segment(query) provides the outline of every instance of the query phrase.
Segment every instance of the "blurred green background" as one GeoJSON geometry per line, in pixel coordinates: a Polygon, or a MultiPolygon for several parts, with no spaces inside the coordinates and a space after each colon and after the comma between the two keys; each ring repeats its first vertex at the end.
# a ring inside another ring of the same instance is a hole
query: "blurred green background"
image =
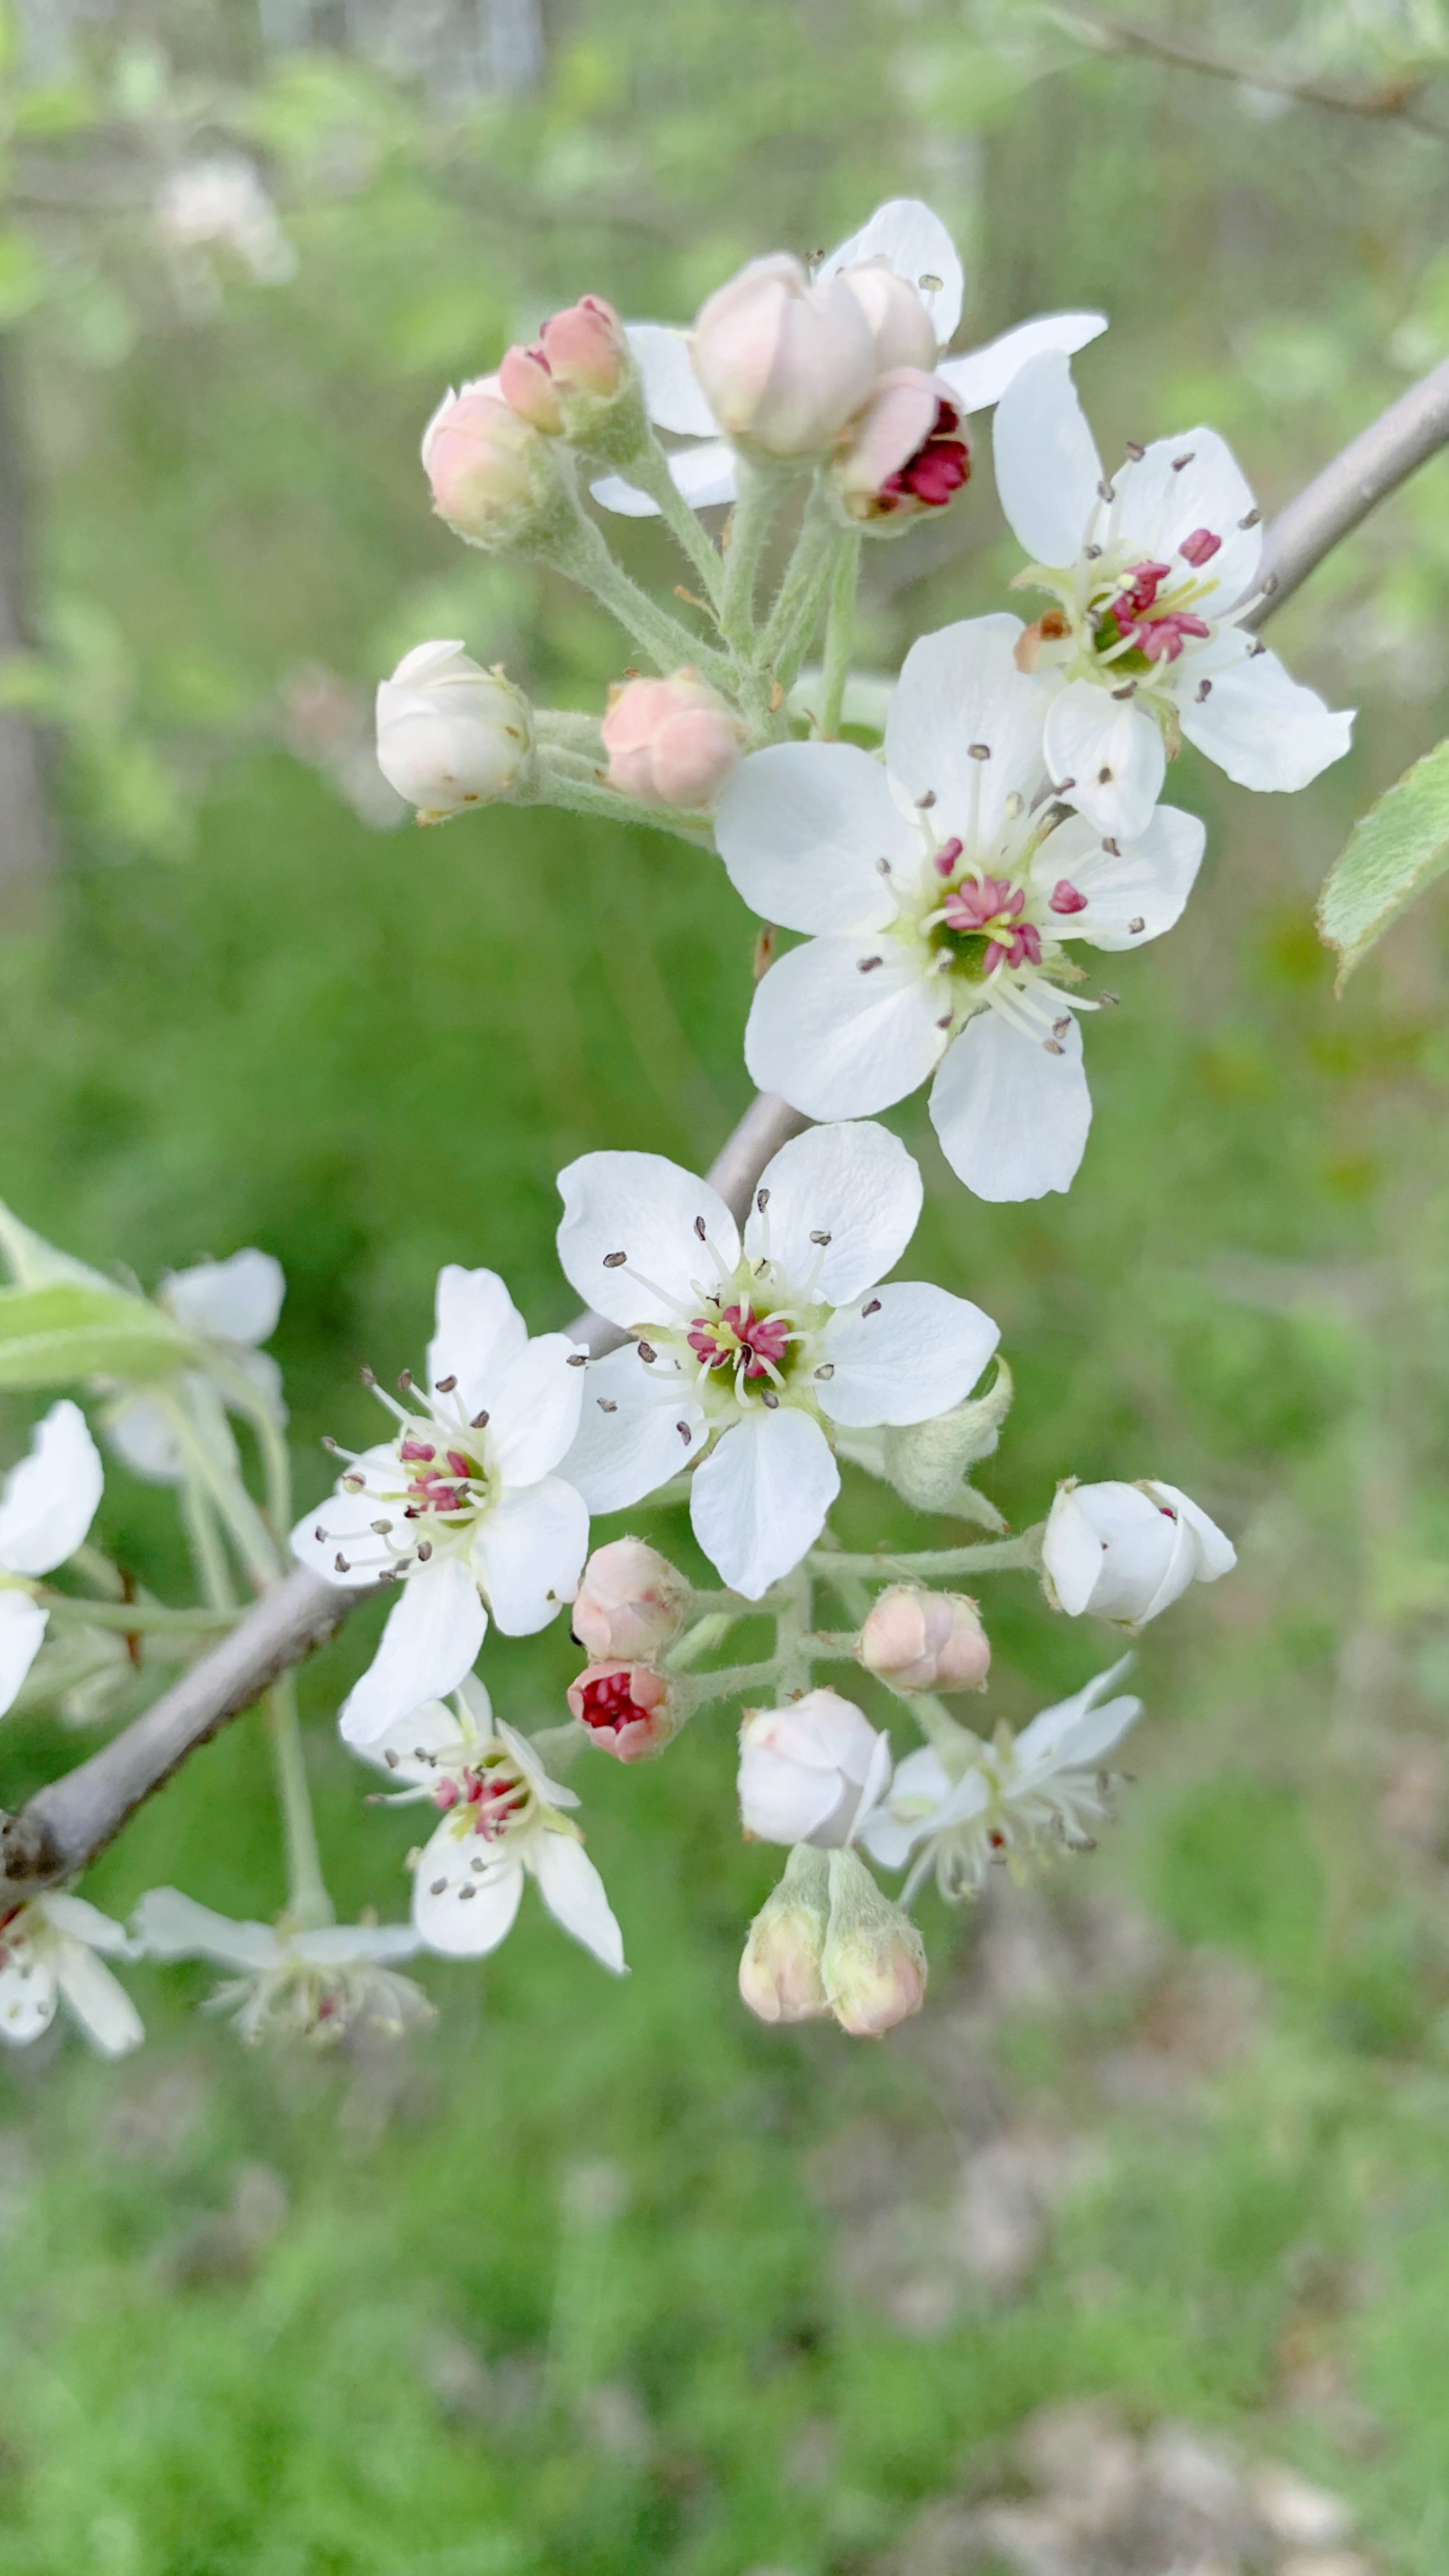
{"type": "MultiPolygon", "coordinates": [[[[1445,906],[1424,904],[1337,1003],[1311,902],[1356,813],[1444,728],[1449,467],[1438,462],[1317,575],[1273,635],[1299,674],[1361,711],[1352,759],[1291,802],[1237,792],[1188,754],[1172,786],[1211,826],[1202,887],[1180,931],[1123,970],[1123,1008],[1090,1033],[1097,1125],[1071,1199],[986,1208],[949,1181],[918,1103],[896,1121],[929,1172],[922,1264],[999,1318],[1021,1394],[988,1483],[1014,1521],[1039,1516],[1056,1475],[1169,1475],[1235,1534],[1242,1568],[1144,1638],[1136,1784],[1102,1853],[958,1923],[925,1906],[936,1972],[928,2017],[879,2049],[750,2023],[733,1991],[741,1931],[774,1866],[736,1839],[728,1711],[642,1774],[598,1762],[580,1782],[634,1972],[616,1988],[533,1905],[486,1970],[427,1971],[439,2022],[394,2059],[252,2057],[197,2011],[206,1973],[135,1974],[152,2044],[117,2072],[62,2037],[0,2063],[0,2570],[6,2576],[830,2576],[1022,2566],[950,2541],[944,2502],[1013,2483],[1009,2444],[1034,2409],[1087,2396],[1296,2465],[1353,2509],[1364,2554],[1280,2564],[1438,2576],[1449,2558],[1449,1925],[1444,1764],[1449,1685],[1445,906]]],[[[4,26],[0,296],[9,778],[0,1043],[0,1194],[58,1243],[141,1276],[258,1242],[287,1268],[281,1332],[304,1500],[328,1483],[317,1435],[372,1436],[354,1367],[418,1359],[440,1260],[496,1264],[538,1328],[571,1311],[552,1257],[556,1168],[596,1145],[708,1158],[748,1096],[739,1055],[754,930],[713,863],[651,835],[502,810],[418,837],[387,805],[366,751],[370,690],[411,642],[456,633],[542,698],[592,707],[628,655],[600,612],[556,583],[464,553],[428,516],[415,442],[437,395],[584,288],[669,319],[758,250],[825,248],[890,194],[927,196],[963,246],[969,342],[1051,307],[1102,303],[1113,329],[1077,366],[1106,451],[1207,417],[1229,434],[1270,510],[1449,343],[1449,145],[1402,118],[1296,103],[1270,84],[1307,82],[1449,122],[1449,33],[1433,0],[1147,9],[1147,33],[1260,73],[1254,86],[1119,48],[1004,0],[11,0],[4,26]],[[248,160],[276,209],[255,263],[157,224],[167,173],[218,154],[248,160]],[[39,722],[50,874],[24,763],[39,722]]],[[[283,1895],[262,1728],[249,1718],[200,1755],[87,1882],[118,1913],[158,1880],[252,1916],[283,1895]]],[[[1014,565],[980,439],[973,493],[948,525],[872,554],[860,659],[890,668],[916,632],[999,602],[1014,565]]],[[[312,1773],[339,1904],[403,1911],[409,1820],[377,1816],[330,1720],[374,1625],[369,1612],[304,1676],[312,1773]]],[[[1110,1638],[1056,1621],[1010,1576],[988,1594],[999,1711],[1020,1719],[1109,1659],[1110,1638]]],[[[105,1542],[171,1599],[188,1578],[164,1499],[114,1471],[100,1523],[105,1542]]],[[[489,1652],[496,1699],[522,1724],[552,1723],[574,1660],[562,1630],[489,1652]]],[[[0,1745],[6,1806],[95,1740],[18,1715],[0,1745]]],[[[879,1488],[849,1503],[861,1543],[905,1533],[879,1488]]],[[[624,538],[641,577],[678,578],[657,534],[624,538]]]]}

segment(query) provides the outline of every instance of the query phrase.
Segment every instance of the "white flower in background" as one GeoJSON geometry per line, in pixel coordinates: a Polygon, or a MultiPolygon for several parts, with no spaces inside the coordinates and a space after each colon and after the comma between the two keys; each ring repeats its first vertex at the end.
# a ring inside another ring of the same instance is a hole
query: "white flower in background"
{"type": "Polygon", "coordinates": [[[392,2039],[432,2018],[433,2005],[413,1981],[396,1973],[392,1963],[415,1955],[422,1943],[410,1925],[337,1925],[301,1931],[226,1917],[172,1887],[149,1890],[136,1907],[131,1926],[137,1954],[164,1964],[190,1958],[204,1959],[237,1972],[212,1996],[209,2008],[233,2014],[241,2037],[252,2043],[275,2039],[303,2039],[325,2046],[355,2032],[392,2039]]]}
{"type": "Polygon", "coordinates": [[[260,284],[286,283],[296,272],[296,255],[256,166],[238,154],[189,161],[167,175],[157,193],[153,213],[158,233],[176,265],[177,282],[184,299],[209,310],[217,301],[217,285],[205,253],[224,248],[240,260],[260,284]]]}
{"type": "Polygon", "coordinates": [[[33,1432],[30,1453],[11,1470],[0,1490],[0,1715],[11,1707],[43,1641],[48,1619],[47,1609],[32,1596],[28,1581],[54,1571],[83,1544],[104,1489],[102,1462],[79,1407],[67,1399],[54,1405],[33,1432]]]}
{"type": "Polygon", "coordinates": [[[859,1824],[882,1796],[891,1771],[889,1737],[873,1728],[858,1706],[829,1688],[819,1688],[780,1709],[747,1710],[740,1728],[738,1790],[743,1828],[751,1837],[791,1845],[808,1842],[823,1848],[842,1848],[854,1838],[859,1824]]]}
{"type": "MultiPolygon", "coordinates": [[[[780,309],[768,355],[777,369],[793,349],[801,312],[808,315],[803,337],[829,342],[834,410],[828,422],[820,410],[807,426],[827,440],[865,404],[878,375],[906,366],[941,377],[964,416],[996,402],[1021,366],[1044,348],[1074,353],[1108,327],[1100,314],[1062,314],[1039,318],[960,358],[941,358],[960,321],[964,279],[947,227],[918,200],[893,200],[879,208],[864,227],[828,255],[808,282],[795,261],[777,257],[752,264],[744,273],[770,271],[780,309]],[[833,289],[840,279],[846,282],[866,332],[833,289]]],[[[660,430],[706,443],[682,449],[670,462],[680,492],[698,509],[733,500],[736,490],[734,454],[692,362],[689,330],[648,323],[629,326],[629,342],[640,370],[650,417],[660,430]]],[[[656,504],[615,475],[594,484],[595,498],[625,515],[653,515],[656,504]]],[[[765,346],[757,296],[753,296],[747,357],[758,363],[765,346]]],[[[736,279],[711,302],[738,296],[743,280],[736,279]]],[[[798,389],[802,405],[811,393],[807,383],[798,389]]]]}
{"type": "Polygon", "coordinates": [[[481,1956],[497,1948],[514,1924],[527,1875],[532,1875],[549,1910],[568,1932],[615,1974],[625,1970],[621,1933],[599,1875],[583,1848],[580,1832],[563,1811],[579,1805],[576,1794],[547,1777],[527,1739],[495,1719],[485,1687],[470,1673],[449,1707],[433,1698],[412,1711],[362,1748],[365,1757],[405,1784],[394,1803],[429,1801],[443,1814],[415,1865],[413,1915],[417,1933],[429,1949],[451,1956],[481,1956]]]}
{"type": "Polygon", "coordinates": [[[1071,1698],[1041,1713],[1017,1737],[1003,1724],[990,1746],[963,1737],[964,1768],[953,1772],[934,1747],[923,1747],[899,1763],[888,1799],[862,1826],[860,1839],[875,1861],[888,1868],[910,1867],[902,1898],[907,1902],[932,1872],[943,1897],[952,1902],[977,1890],[993,1860],[1019,1861],[1054,1842],[1076,1849],[1092,1848],[1092,1828],[1110,1816],[1111,1781],[1101,1763],[1143,1710],[1136,1696],[1103,1699],[1128,1670],[1130,1656],[1097,1677],[1071,1698]]]}
{"type": "MultiPolygon", "coordinates": [[[[235,1380],[244,1379],[279,1424],[287,1420],[280,1367],[261,1347],[274,1333],[285,1294],[285,1278],[279,1261],[257,1248],[246,1248],[222,1261],[208,1260],[162,1278],[156,1302],[201,1345],[213,1347],[215,1372],[189,1371],[181,1383],[193,1403],[218,1395],[236,1410],[235,1380]]],[[[115,1449],[130,1469],[153,1482],[179,1483],[188,1472],[174,1407],[154,1392],[140,1391],[123,1397],[106,1411],[103,1428],[115,1449]]]]}
{"type": "Polygon", "coordinates": [[[1016,668],[1020,621],[1001,615],[967,621],[919,639],[908,654],[886,723],[885,765],[851,744],[776,744],[746,759],[725,791],[715,824],[718,847],[735,888],[768,921],[815,935],[777,960],[757,987],[744,1042],[752,1078],[816,1118],[864,1116],[897,1102],[935,1075],[930,1111],[948,1161],[966,1185],[988,1200],[1021,1200],[1068,1188],[1082,1158],[1091,1115],[1075,1012],[1098,1007],[1071,990],[1082,978],[1064,943],[1078,939],[1109,952],[1139,946],[1175,924],[1200,864],[1206,830],[1198,819],[1163,807],[1134,840],[1117,841],[1045,797],[1042,728],[1051,703],[1049,684],[1016,668]]]}
{"type": "Polygon", "coordinates": [[[1103,831],[1124,838],[1145,828],[1162,785],[1166,761],[1183,735],[1238,783],[1261,792],[1301,789],[1349,748],[1352,715],[1331,712],[1314,691],[1292,682],[1279,660],[1243,630],[1240,619],[1253,602],[1262,549],[1261,512],[1225,441],[1204,427],[1130,451],[1108,482],[1063,355],[1047,351],[1017,374],[998,406],[994,430],[996,477],[1003,510],[1033,564],[1017,582],[1052,591],[1058,603],[1029,632],[1021,651],[1062,683],[1046,720],[1046,758],[1053,782],[1103,831]]]}
{"type": "Polygon", "coordinates": [[[107,2056],[120,2056],[142,2044],[145,2032],[132,2000],[99,1955],[134,1956],[124,1928],[83,1899],[64,1892],[46,1892],[0,1915],[0,2041],[19,2045],[31,2043],[49,2028],[61,2001],[94,2046],[107,2056]]]}
{"type": "Polygon", "coordinates": [[[1079,1485],[1071,1479],[1059,1488],[1045,1527],[1041,1558],[1058,1606],[1072,1617],[1088,1612],[1137,1628],[1159,1615],[1195,1581],[1213,1582],[1232,1569],[1238,1561],[1232,1544],[1206,1513],[1179,1489],[1156,1480],[1079,1485]]]}
{"type": "Polygon", "coordinates": [[[764,1170],[743,1232],[710,1184],[654,1154],[607,1152],[585,1155],[559,1176],[565,1211],[557,1240],[564,1273],[595,1309],[632,1334],[634,1344],[589,1365],[579,1436],[562,1469],[597,1513],[627,1508],[697,1461],[690,1490],[693,1533],[729,1587],[754,1600],[797,1564],[818,1536],[840,1485],[830,1437],[833,1428],[918,1423],[950,1408],[969,1392],[995,1349],[999,1330],[977,1307],[931,1284],[876,1284],[906,1250],[923,1201],[919,1169],[900,1142],[879,1125],[822,1126],[788,1143],[764,1170]]]}
{"type": "Polygon", "coordinates": [[[399,1424],[392,1441],[348,1458],[336,1494],[291,1533],[295,1555],[330,1581],[359,1587],[394,1580],[405,1587],[387,1622],[374,1662],[342,1707],[342,1734],[355,1745],[373,1744],[399,1715],[456,1687],[475,1661],[491,1612],[504,1635],[530,1634],[545,1626],[573,1595],[588,1546],[588,1512],[576,1489],[554,1473],[577,1432],[586,1355],[561,1332],[531,1339],[498,1274],[447,1265],[436,1283],[436,1330],[428,1352],[429,1394],[425,1397],[404,1372],[405,1405],[366,1380],[399,1424]]]}
{"type": "Polygon", "coordinates": [[[418,810],[419,821],[432,822],[509,793],[533,747],[532,713],[527,701],[498,670],[485,670],[455,641],[430,641],[413,648],[376,692],[376,745],[378,765],[389,784],[418,810]]]}

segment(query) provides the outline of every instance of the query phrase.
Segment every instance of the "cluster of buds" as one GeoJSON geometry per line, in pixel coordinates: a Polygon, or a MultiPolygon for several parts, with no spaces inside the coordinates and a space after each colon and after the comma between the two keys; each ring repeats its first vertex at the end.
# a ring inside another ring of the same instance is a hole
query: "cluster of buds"
{"type": "Polygon", "coordinates": [[[567,1692],[569,1710],[599,1748],[629,1763],[662,1752],[676,1732],[680,1717],[679,1691],[659,1665],[684,1626],[691,1600],[690,1587],[668,1560],[641,1540],[626,1536],[595,1551],[586,1565],[573,1608],[573,1633],[591,1661],[567,1692]]]}
{"type": "Polygon", "coordinates": [[[740,1996],[759,2019],[773,2024],[832,2016],[852,2036],[878,2037],[922,2009],[927,1987],[927,1963],[920,1935],[904,1910],[884,1895],[858,1855],[847,1847],[826,1851],[804,1842],[792,1850],[783,1877],[752,1924],[739,1967],[740,1996]]]}

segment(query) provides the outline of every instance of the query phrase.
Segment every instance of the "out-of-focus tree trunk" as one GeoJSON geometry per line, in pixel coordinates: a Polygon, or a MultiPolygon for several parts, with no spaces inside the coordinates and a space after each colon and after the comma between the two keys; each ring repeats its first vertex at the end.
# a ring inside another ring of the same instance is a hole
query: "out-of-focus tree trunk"
{"type": "MultiPolygon", "coordinates": [[[[34,725],[21,713],[0,706],[0,920],[12,921],[38,909],[53,862],[53,841],[47,813],[42,748],[34,725]]],[[[0,661],[30,648],[26,478],[14,342],[0,331],[0,661]]]]}
{"type": "Polygon", "coordinates": [[[538,88],[545,70],[545,40],[541,0],[488,0],[487,18],[489,70],[495,88],[521,94],[538,88]]]}

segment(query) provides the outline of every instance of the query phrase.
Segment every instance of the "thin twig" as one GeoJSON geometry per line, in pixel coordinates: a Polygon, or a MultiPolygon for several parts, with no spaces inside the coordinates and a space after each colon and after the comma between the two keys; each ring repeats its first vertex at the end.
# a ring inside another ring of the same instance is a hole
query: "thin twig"
{"type": "Polygon", "coordinates": [[[1373,89],[1354,89],[1277,70],[1271,66],[1233,60],[1180,35],[1115,17],[1103,18],[1073,9],[1058,9],[1051,14],[1064,29],[1098,51],[1140,55],[1239,86],[1266,92],[1294,102],[1381,122],[1394,120],[1441,141],[1449,140],[1449,126],[1421,112],[1418,103],[1427,87],[1423,77],[1406,75],[1373,89]]]}

